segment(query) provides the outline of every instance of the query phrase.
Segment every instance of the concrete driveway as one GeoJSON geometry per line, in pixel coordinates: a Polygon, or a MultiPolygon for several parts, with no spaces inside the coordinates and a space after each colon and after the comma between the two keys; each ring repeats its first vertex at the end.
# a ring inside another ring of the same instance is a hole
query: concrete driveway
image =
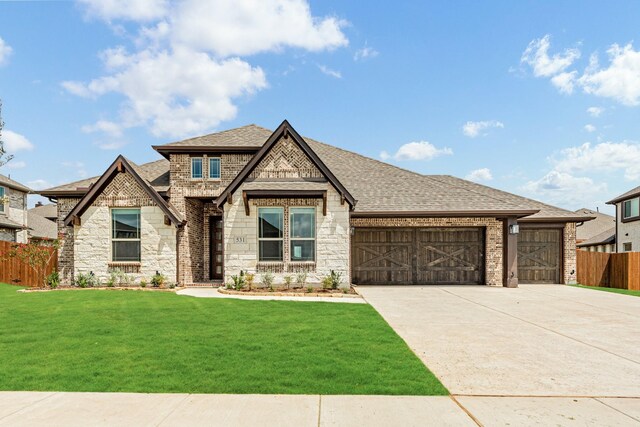
{"type": "Polygon", "coordinates": [[[440,287],[372,287],[362,286],[357,289],[371,305],[377,310],[454,395],[501,396],[640,397],[640,298],[560,285],[522,285],[516,289],[472,286],[440,287]]]}

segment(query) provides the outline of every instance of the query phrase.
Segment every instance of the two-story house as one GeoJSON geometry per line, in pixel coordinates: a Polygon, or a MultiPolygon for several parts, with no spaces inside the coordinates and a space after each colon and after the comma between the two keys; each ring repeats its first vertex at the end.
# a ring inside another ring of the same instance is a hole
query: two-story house
{"type": "Polygon", "coordinates": [[[615,236],[616,252],[636,252],[640,251],[640,187],[637,187],[611,200],[606,203],[616,206],[616,215],[615,236]]]}
{"type": "Polygon", "coordinates": [[[423,175],[301,136],[286,120],[274,131],[252,125],[153,147],[164,159],[139,166],[120,155],[101,176],[45,190],[41,194],[57,202],[59,235],[62,241],[58,264],[64,281],[70,282],[75,274],[92,272],[102,279],[117,267],[140,279],[159,272],[178,284],[220,283],[243,270],[260,275],[270,271],[280,284],[285,276],[306,272],[309,283],[316,284],[332,270],[341,273],[345,284],[477,284],[515,286],[520,283],[569,283],[575,281],[576,224],[590,217],[447,175],[423,175]]]}
{"type": "Polygon", "coordinates": [[[0,240],[21,243],[26,243],[28,239],[27,225],[28,221],[27,214],[27,196],[31,191],[29,188],[13,180],[7,176],[0,174],[0,240]]]}

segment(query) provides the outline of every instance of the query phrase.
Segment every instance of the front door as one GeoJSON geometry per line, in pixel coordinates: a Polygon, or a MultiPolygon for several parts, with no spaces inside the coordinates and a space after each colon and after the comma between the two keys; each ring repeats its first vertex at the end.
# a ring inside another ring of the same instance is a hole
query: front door
{"type": "Polygon", "coordinates": [[[223,280],[223,222],[222,217],[209,217],[210,243],[210,260],[209,267],[210,265],[209,278],[212,280],[223,280]]]}

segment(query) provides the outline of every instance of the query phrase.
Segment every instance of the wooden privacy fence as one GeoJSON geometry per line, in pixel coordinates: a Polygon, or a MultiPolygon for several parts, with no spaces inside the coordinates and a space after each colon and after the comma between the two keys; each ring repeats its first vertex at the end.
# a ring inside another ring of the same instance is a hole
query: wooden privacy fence
{"type": "Polygon", "coordinates": [[[7,255],[15,246],[27,246],[22,244],[17,244],[12,242],[0,241],[0,283],[5,283],[31,287],[38,287],[42,286],[47,275],[56,270],[57,264],[57,252],[55,248],[49,247],[41,247],[53,253],[50,260],[43,272],[34,271],[30,266],[16,257],[9,258],[7,255]]]}
{"type": "Polygon", "coordinates": [[[579,284],[590,286],[596,286],[634,290],[640,290],[640,252],[612,253],[606,253],[590,252],[579,250],[577,252],[577,279],[579,284]]]}

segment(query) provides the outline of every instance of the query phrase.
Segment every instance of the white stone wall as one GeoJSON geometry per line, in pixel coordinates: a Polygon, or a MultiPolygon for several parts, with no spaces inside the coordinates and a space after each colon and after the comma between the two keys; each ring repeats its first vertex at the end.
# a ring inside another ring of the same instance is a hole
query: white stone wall
{"type": "MultiPolygon", "coordinates": [[[[111,215],[109,207],[101,206],[90,206],[81,217],[81,226],[74,226],[74,250],[75,258],[74,266],[75,274],[93,272],[102,281],[106,281],[109,277],[109,264],[111,260],[111,215]]],[[[175,284],[177,259],[176,254],[176,228],[172,225],[164,225],[164,212],[158,206],[142,206],[141,211],[141,254],[140,273],[130,273],[137,281],[143,278],[149,281],[157,270],[167,277],[168,282],[175,284]]]]}
{"type": "Polygon", "coordinates": [[[624,252],[623,243],[632,243],[632,252],[640,252],[640,221],[622,222],[621,213],[622,215],[622,207],[623,203],[616,203],[616,213],[618,224],[617,236],[616,237],[617,252],[624,252]]]}
{"type": "MultiPolygon", "coordinates": [[[[5,186],[5,195],[8,199],[8,203],[4,204],[4,212],[0,213],[0,214],[17,223],[23,225],[27,225],[27,194],[5,186]]],[[[16,234],[16,243],[28,243],[28,234],[27,230],[18,230],[16,234]]]]}
{"type": "MultiPolygon", "coordinates": [[[[350,282],[350,242],[349,207],[347,203],[341,204],[340,195],[328,184],[327,205],[327,215],[323,216],[322,205],[321,201],[316,207],[316,266],[314,271],[308,272],[307,281],[309,285],[319,285],[322,278],[332,270],[342,273],[343,286],[348,286],[350,282]]],[[[224,259],[225,283],[231,282],[231,275],[237,275],[240,270],[253,273],[258,272],[258,244],[257,237],[258,231],[257,206],[250,200],[250,215],[246,216],[241,187],[234,195],[232,204],[227,203],[224,207],[224,259]]],[[[274,273],[276,285],[284,282],[284,276],[289,275],[295,277],[296,273],[280,272],[274,273]]],[[[260,273],[256,273],[256,283],[259,283],[260,273]]]]}

